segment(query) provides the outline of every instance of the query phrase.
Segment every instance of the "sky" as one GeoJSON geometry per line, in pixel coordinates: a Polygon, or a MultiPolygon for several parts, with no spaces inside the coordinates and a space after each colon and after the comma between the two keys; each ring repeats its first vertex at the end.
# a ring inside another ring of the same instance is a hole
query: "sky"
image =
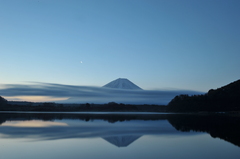
{"type": "Polygon", "coordinates": [[[0,75],[1,73],[0,84],[25,84],[29,82],[37,82],[81,86],[102,86],[118,78],[126,78],[145,90],[172,89],[180,89],[206,92],[211,88],[215,89],[232,82],[240,79],[240,17],[240,0],[234,0],[119,0],[4,0],[0,0],[0,75]]]}

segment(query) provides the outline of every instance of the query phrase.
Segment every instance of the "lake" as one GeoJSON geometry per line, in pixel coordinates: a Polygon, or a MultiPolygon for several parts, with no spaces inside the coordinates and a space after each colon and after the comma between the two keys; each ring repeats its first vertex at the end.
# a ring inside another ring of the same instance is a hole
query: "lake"
{"type": "Polygon", "coordinates": [[[220,159],[224,159],[228,158],[235,159],[240,159],[240,117],[221,114],[213,114],[209,115],[199,114],[157,114],[151,113],[147,114],[141,113],[33,113],[11,112],[2,112],[0,115],[0,159],[77,159],[81,158],[86,159],[104,159],[108,158],[121,159],[157,159],[161,158],[168,159],[175,159],[179,158],[190,159],[211,159],[215,158],[220,159]]]}

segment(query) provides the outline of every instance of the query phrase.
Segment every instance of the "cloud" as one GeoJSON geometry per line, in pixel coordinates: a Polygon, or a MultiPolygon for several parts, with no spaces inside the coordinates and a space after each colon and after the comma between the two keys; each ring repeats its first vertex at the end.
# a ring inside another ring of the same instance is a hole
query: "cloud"
{"type": "Polygon", "coordinates": [[[49,83],[41,83],[36,82],[29,84],[8,84],[2,85],[4,89],[0,89],[0,95],[5,96],[11,97],[18,96],[43,96],[55,98],[68,98],[70,99],[60,102],[67,103],[82,103],[86,102],[93,103],[105,103],[113,101],[118,103],[137,104],[166,104],[177,95],[182,94],[187,94],[191,95],[196,94],[202,94],[202,92],[193,91],[187,90],[133,90],[113,89],[101,87],[87,86],[82,86],[68,85],[49,83]]]}

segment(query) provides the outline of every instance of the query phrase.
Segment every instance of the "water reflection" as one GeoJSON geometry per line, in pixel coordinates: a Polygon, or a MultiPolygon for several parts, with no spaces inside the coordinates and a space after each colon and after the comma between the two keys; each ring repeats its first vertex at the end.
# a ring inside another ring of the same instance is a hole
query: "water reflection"
{"type": "Polygon", "coordinates": [[[173,115],[168,117],[168,120],[171,124],[173,126],[178,130],[184,132],[188,132],[192,131],[199,132],[206,132],[210,134],[212,138],[219,138],[229,142],[239,147],[240,147],[240,140],[239,136],[240,132],[240,119],[239,115],[225,115],[217,114],[219,115],[214,114],[210,115],[201,115],[183,114],[181,115],[173,115]]]}
{"type": "Polygon", "coordinates": [[[110,143],[118,147],[126,147],[132,143],[136,140],[140,138],[142,136],[132,135],[125,135],[123,136],[116,136],[106,137],[102,138],[104,139],[110,143]]]}
{"type": "Polygon", "coordinates": [[[124,147],[128,146],[136,140],[145,135],[181,135],[185,134],[177,131],[169,124],[167,120],[145,121],[137,120],[126,121],[111,123],[106,122],[98,119],[90,122],[75,120],[68,120],[64,119],[60,120],[55,120],[56,124],[49,124],[50,122],[42,121],[38,120],[22,121],[17,121],[10,119],[13,121],[9,122],[3,123],[0,129],[0,133],[4,135],[4,138],[25,138],[37,140],[57,140],[62,139],[85,138],[102,138],[108,142],[118,147],[124,147]],[[38,125],[33,125],[36,123],[38,125]]]}
{"type": "Polygon", "coordinates": [[[29,121],[14,121],[16,122],[10,121],[12,122],[6,121],[6,122],[1,125],[3,126],[19,127],[44,127],[59,126],[68,126],[67,123],[57,122],[47,121],[35,120],[31,120],[29,121]]]}
{"type": "Polygon", "coordinates": [[[147,135],[170,136],[188,136],[201,134],[202,132],[208,133],[213,137],[223,139],[235,145],[240,146],[240,140],[238,136],[240,132],[240,118],[235,116],[217,115],[187,115],[165,114],[149,114],[145,115],[141,114],[66,114],[57,113],[53,114],[49,113],[48,114],[40,113],[0,113],[0,120],[1,124],[0,129],[1,138],[26,138],[36,140],[56,140],[63,139],[86,138],[101,138],[110,143],[118,147],[127,147],[143,136],[147,135]]]}

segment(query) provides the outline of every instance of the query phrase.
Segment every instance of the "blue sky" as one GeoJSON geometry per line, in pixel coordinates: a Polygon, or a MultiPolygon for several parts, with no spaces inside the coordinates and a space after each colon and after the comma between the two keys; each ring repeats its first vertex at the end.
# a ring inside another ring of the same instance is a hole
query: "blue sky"
{"type": "Polygon", "coordinates": [[[240,17],[240,0],[135,0],[48,0],[0,0],[0,50],[1,84],[19,84],[30,81],[36,82],[55,83],[71,85],[92,86],[101,86],[118,78],[127,78],[144,89],[154,89],[173,88],[207,92],[211,88],[223,86],[240,78],[240,17]]]}

